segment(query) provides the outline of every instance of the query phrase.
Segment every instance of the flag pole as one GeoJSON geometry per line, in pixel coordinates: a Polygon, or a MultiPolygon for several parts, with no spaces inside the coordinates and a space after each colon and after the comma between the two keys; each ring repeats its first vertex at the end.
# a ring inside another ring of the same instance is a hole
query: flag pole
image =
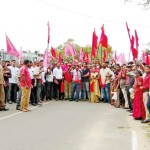
{"type": "Polygon", "coordinates": [[[100,51],[101,49],[100,53],[101,51],[101,65],[103,61],[103,54],[102,49],[103,51],[102,47],[102,45],[100,51]]]}
{"type": "Polygon", "coordinates": [[[130,61],[131,49],[130,49],[129,53],[128,62],[130,61]]]}

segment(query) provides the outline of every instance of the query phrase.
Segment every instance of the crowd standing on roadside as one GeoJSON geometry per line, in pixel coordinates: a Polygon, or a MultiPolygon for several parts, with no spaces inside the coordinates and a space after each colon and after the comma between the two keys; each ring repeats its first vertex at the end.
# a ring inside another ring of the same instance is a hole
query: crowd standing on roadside
{"type": "Polygon", "coordinates": [[[42,106],[44,101],[57,100],[66,100],[79,102],[80,101],[87,101],[93,103],[97,103],[102,102],[110,104],[116,108],[120,108],[125,109],[130,112],[132,117],[136,120],[141,120],[142,123],[146,123],[150,124],[150,66],[146,66],[145,64],[139,62],[135,64],[136,63],[131,62],[122,65],[116,64],[111,64],[107,62],[100,63],[99,61],[95,61],[89,64],[86,62],[81,63],[81,62],[70,63],[67,60],[62,63],[54,63],[47,67],[46,69],[43,65],[43,61],[38,61],[32,62],[28,60],[24,60],[24,63],[18,65],[15,60],[10,61],[0,61],[0,111],[5,111],[9,110],[6,106],[7,103],[11,104],[16,102],[16,109],[25,112],[29,112],[29,104],[36,106],[42,106]]]}

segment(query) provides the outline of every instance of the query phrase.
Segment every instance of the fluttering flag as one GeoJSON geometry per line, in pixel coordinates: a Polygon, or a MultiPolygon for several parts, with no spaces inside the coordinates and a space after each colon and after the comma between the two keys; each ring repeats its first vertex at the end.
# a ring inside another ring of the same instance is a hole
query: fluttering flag
{"type": "Polygon", "coordinates": [[[145,51],[142,51],[142,62],[145,63],[146,63],[146,55],[145,51]]]}
{"type": "Polygon", "coordinates": [[[134,42],[135,44],[135,39],[133,35],[132,34],[131,43],[131,49],[133,57],[133,61],[134,60],[138,58],[138,52],[134,46],[135,45],[134,42]]]}
{"type": "Polygon", "coordinates": [[[22,47],[20,48],[19,57],[19,63],[22,64],[23,64],[23,56],[22,51],[22,47]]]}
{"type": "Polygon", "coordinates": [[[124,52],[122,54],[122,63],[125,64],[126,64],[126,60],[124,52]]]}
{"type": "Polygon", "coordinates": [[[65,48],[64,52],[65,50],[65,57],[68,58],[70,54],[71,55],[74,56],[72,57],[76,56],[76,52],[75,45],[73,44],[71,45],[70,43],[66,43],[65,48]]]}
{"type": "Polygon", "coordinates": [[[128,23],[126,21],[126,26],[129,38],[130,42],[131,41],[130,30],[128,26],[128,23]]]}
{"type": "Polygon", "coordinates": [[[85,62],[89,62],[89,56],[87,52],[85,55],[84,53],[84,60],[85,62]]]}
{"type": "Polygon", "coordinates": [[[113,59],[116,63],[118,60],[118,58],[116,50],[115,50],[113,58],[113,59]]]}
{"type": "Polygon", "coordinates": [[[118,57],[117,63],[124,64],[126,64],[125,56],[124,53],[121,53],[118,57]]]}
{"type": "Polygon", "coordinates": [[[71,47],[70,52],[73,57],[76,56],[76,52],[75,45],[73,44],[71,45],[72,49],[71,47]]]}
{"type": "Polygon", "coordinates": [[[88,62],[90,65],[92,61],[91,60],[91,55],[89,53],[88,58],[88,62]]]}
{"type": "Polygon", "coordinates": [[[71,52],[72,46],[68,43],[66,43],[65,48],[64,52],[65,50],[65,57],[68,58],[69,56],[70,54],[71,56],[71,52]]]}
{"type": "Polygon", "coordinates": [[[49,20],[47,24],[48,28],[48,40],[47,41],[49,45],[50,42],[50,29],[49,20]]]}
{"type": "Polygon", "coordinates": [[[82,63],[84,56],[83,48],[80,48],[80,54],[79,59],[82,63]]]}
{"type": "Polygon", "coordinates": [[[60,52],[59,51],[58,58],[58,63],[62,63],[62,57],[60,52]]]}
{"type": "Polygon", "coordinates": [[[51,48],[51,53],[53,58],[56,58],[56,51],[52,46],[51,48]]]}
{"type": "Polygon", "coordinates": [[[46,49],[44,56],[44,58],[43,63],[44,67],[48,68],[48,67],[50,64],[50,55],[48,51],[46,49]]]}
{"type": "Polygon", "coordinates": [[[135,36],[134,38],[133,34],[131,38],[130,31],[130,30],[128,26],[128,24],[126,21],[126,26],[129,38],[130,42],[130,46],[132,53],[133,57],[133,61],[134,60],[138,58],[138,49],[139,43],[138,42],[139,38],[138,37],[136,29],[135,32],[135,36]],[[135,45],[136,43],[136,47],[135,49],[135,45]]]}
{"type": "Polygon", "coordinates": [[[104,28],[104,24],[101,28],[102,32],[101,31],[100,43],[102,46],[103,47],[107,48],[108,46],[108,39],[105,33],[104,28]]]}
{"type": "Polygon", "coordinates": [[[136,45],[136,49],[138,52],[139,43],[138,42],[139,40],[136,29],[135,31],[135,39],[136,45]]]}
{"type": "Polygon", "coordinates": [[[18,51],[12,43],[6,33],[6,42],[7,50],[7,54],[11,55],[12,56],[19,57],[19,52],[18,51]]]}
{"type": "Polygon", "coordinates": [[[145,61],[146,65],[150,65],[150,60],[149,56],[148,51],[145,53],[146,59],[145,57],[146,60],[145,61]]]}
{"type": "Polygon", "coordinates": [[[95,29],[94,30],[92,40],[92,55],[95,59],[96,58],[97,52],[97,42],[98,38],[96,34],[95,29]]]}

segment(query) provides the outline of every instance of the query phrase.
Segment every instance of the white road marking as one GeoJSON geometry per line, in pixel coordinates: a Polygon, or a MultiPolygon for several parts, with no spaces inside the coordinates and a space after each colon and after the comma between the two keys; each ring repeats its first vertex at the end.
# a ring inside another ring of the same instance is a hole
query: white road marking
{"type": "Polygon", "coordinates": [[[133,129],[132,132],[132,150],[138,150],[138,145],[137,138],[137,134],[133,129]]]}
{"type": "MultiPolygon", "coordinates": [[[[16,113],[13,113],[14,114],[8,115],[8,116],[2,117],[0,118],[0,121],[20,114],[23,113],[22,111],[16,113]]],[[[36,109],[36,108],[39,108],[39,106],[33,107],[30,108],[30,110],[36,109]]],[[[50,102],[43,103],[43,106],[50,103],[50,102]]],[[[52,101],[51,101],[52,102],[52,101]]]]}

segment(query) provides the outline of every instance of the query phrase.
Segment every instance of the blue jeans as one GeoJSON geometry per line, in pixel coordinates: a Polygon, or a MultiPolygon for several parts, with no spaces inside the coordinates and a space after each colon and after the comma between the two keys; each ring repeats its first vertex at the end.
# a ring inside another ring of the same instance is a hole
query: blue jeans
{"type": "Polygon", "coordinates": [[[89,86],[89,82],[82,82],[83,94],[83,99],[86,100],[86,96],[89,100],[90,98],[89,86]]]}
{"type": "Polygon", "coordinates": [[[103,88],[102,89],[104,102],[110,102],[110,83],[107,83],[105,87],[103,88]]]}
{"type": "Polygon", "coordinates": [[[75,83],[75,82],[72,82],[72,94],[71,94],[71,99],[75,99],[77,101],[79,100],[79,92],[80,92],[80,83],[75,83]],[[77,93],[75,94],[75,93],[77,93]],[[74,96],[75,95],[75,96],[74,96]]]}

